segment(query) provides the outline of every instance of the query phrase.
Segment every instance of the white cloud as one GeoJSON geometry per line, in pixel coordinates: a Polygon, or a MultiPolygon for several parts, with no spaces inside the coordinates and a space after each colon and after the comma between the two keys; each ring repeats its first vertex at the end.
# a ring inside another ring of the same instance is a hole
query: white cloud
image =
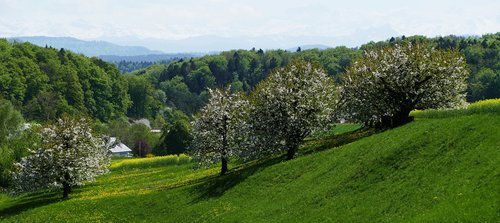
{"type": "Polygon", "coordinates": [[[135,36],[143,38],[155,38],[176,39],[202,35],[237,36],[292,35],[327,36],[345,36],[361,30],[390,26],[389,29],[373,29],[381,35],[403,34],[407,35],[420,34],[431,36],[453,34],[480,34],[500,31],[500,1],[467,1],[455,0],[439,1],[427,0],[412,2],[390,0],[382,1],[365,1],[353,0],[347,1],[313,0],[309,1],[289,0],[274,1],[264,0],[242,0],[238,1],[222,0],[171,0],[167,1],[153,0],[88,0],[74,1],[52,0],[43,1],[31,0],[0,0],[0,36],[40,35],[59,36],[71,36],[87,39],[106,37],[135,36]]]}

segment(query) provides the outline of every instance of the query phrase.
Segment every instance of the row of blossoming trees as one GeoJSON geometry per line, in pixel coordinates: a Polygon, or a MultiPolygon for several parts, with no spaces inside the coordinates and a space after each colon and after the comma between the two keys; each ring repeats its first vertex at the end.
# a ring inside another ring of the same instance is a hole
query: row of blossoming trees
{"type": "Polygon", "coordinates": [[[343,77],[338,87],[323,69],[310,62],[296,61],[284,68],[274,70],[267,79],[261,82],[251,94],[247,96],[221,89],[212,90],[209,102],[196,117],[193,123],[193,143],[188,151],[203,164],[222,163],[221,176],[228,171],[228,160],[232,158],[248,160],[286,151],[287,159],[292,159],[299,146],[311,132],[321,129],[337,119],[341,118],[371,126],[384,127],[395,127],[410,121],[409,112],[415,109],[451,108],[463,105],[465,101],[466,79],[469,74],[463,57],[456,50],[436,50],[424,44],[403,43],[392,47],[375,49],[366,53],[352,64],[343,77]]]}
{"type": "MultiPolygon", "coordinates": [[[[414,109],[441,108],[451,108],[464,104],[466,84],[468,73],[464,59],[454,50],[436,50],[422,44],[404,43],[393,47],[377,49],[365,53],[363,57],[356,60],[343,76],[341,85],[337,86],[321,67],[309,62],[299,61],[293,62],[287,67],[274,70],[266,80],[262,81],[249,96],[220,89],[212,90],[209,102],[196,117],[193,123],[193,142],[188,152],[204,164],[222,163],[221,174],[225,174],[228,169],[228,161],[233,158],[247,160],[284,152],[288,160],[292,159],[304,139],[314,131],[321,129],[340,118],[381,127],[395,127],[410,121],[409,112],[414,109]]],[[[67,197],[72,187],[93,179],[98,175],[106,172],[110,162],[108,149],[110,145],[103,139],[94,135],[88,121],[65,118],[43,129],[40,145],[18,163],[13,179],[16,191],[34,191],[50,188],[63,188],[63,196],[67,197]]]]}

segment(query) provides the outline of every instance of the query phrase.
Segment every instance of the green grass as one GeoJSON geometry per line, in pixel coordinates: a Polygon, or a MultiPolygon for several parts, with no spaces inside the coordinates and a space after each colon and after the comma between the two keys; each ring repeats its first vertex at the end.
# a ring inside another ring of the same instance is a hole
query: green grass
{"type": "Polygon", "coordinates": [[[311,139],[315,139],[329,137],[336,135],[338,135],[355,131],[362,128],[362,124],[348,123],[338,123],[331,126],[330,130],[318,132],[314,134],[311,138],[311,139]]]}
{"type": "Polygon", "coordinates": [[[445,110],[438,110],[434,109],[424,110],[425,111],[420,110],[412,111],[410,115],[416,118],[441,118],[462,116],[466,115],[479,114],[493,114],[500,115],[500,98],[498,99],[489,99],[476,102],[471,104],[466,107],[461,109],[445,110]]]}
{"type": "Polygon", "coordinates": [[[7,222],[498,222],[500,215],[500,116],[494,112],[472,114],[419,118],[413,122],[395,129],[380,132],[364,129],[358,129],[352,132],[308,141],[297,158],[286,162],[280,157],[251,162],[238,166],[230,165],[231,170],[227,176],[218,177],[218,167],[194,170],[192,162],[179,162],[177,157],[163,157],[146,159],[114,160],[110,174],[99,177],[97,181],[76,189],[69,200],[61,200],[60,192],[25,195],[13,198],[0,193],[0,220],[7,222]],[[343,146],[331,148],[336,143],[343,146]]]}
{"type": "Polygon", "coordinates": [[[186,155],[182,154],[180,155],[158,156],[158,157],[138,159],[128,158],[114,158],[114,159],[110,168],[113,170],[120,170],[139,169],[143,169],[157,167],[161,167],[173,165],[180,165],[192,163],[192,158],[186,155]]]}

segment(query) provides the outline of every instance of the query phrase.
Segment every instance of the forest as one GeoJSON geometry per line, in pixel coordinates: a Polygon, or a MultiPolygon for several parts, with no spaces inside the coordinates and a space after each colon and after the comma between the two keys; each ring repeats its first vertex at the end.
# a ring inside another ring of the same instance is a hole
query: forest
{"type": "Polygon", "coordinates": [[[0,97],[11,102],[23,115],[25,119],[43,122],[54,120],[63,114],[84,115],[103,121],[108,121],[117,117],[125,116],[131,103],[126,79],[122,76],[116,66],[96,58],[89,58],[61,49],[39,47],[28,43],[11,43],[4,39],[0,43],[0,97]]]}
{"type": "Polygon", "coordinates": [[[344,74],[352,61],[363,56],[363,51],[381,48],[402,42],[425,43],[440,50],[456,49],[465,56],[470,75],[467,79],[467,93],[466,98],[468,102],[500,97],[500,33],[473,37],[450,36],[433,38],[419,36],[391,38],[385,41],[368,43],[356,48],[339,47],[323,50],[303,50],[299,48],[294,52],[282,50],[266,50],[258,49],[226,51],[216,55],[209,55],[197,58],[181,59],[165,64],[157,64],[122,75],[117,66],[95,57],[90,58],[62,49],[35,46],[29,43],[13,43],[0,39],[0,99],[10,102],[13,108],[21,113],[23,119],[28,122],[47,123],[65,115],[87,117],[97,121],[98,130],[106,134],[117,136],[133,149],[136,155],[151,153],[160,155],[183,152],[190,138],[190,120],[209,100],[208,89],[227,88],[233,93],[238,92],[249,93],[276,68],[284,67],[293,61],[301,60],[310,62],[322,68],[336,83],[340,83],[344,74]],[[164,134],[160,136],[151,134],[145,126],[128,124],[134,120],[142,118],[150,119],[152,129],[163,129],[164,134]]]}
{"type": "MultiPolygon", "coordinates": [[[[467,94],[467,101],[472,102],[484,99],[500,97],[500,33],[484,35],[480,37],[465,37],[451,36],[431,38],[420,36],[390,38],[386,41],[368,43],[356,48],[339,47],[323,50],[316,49],[292,52],[281,50],[270,50],[266,51],[253,49],[249,50],[236,50],[223,52],[218,55],[208,56],[186,60],[180,60],[164,65],[156,65],[130,73],[133,75],[146,80],[149,84],[151,90],[147,92],[150,98],[162,101],[169,107],[178,109],[190,115],[199,110],[207,101],[207,88],[216,88],[228,86],[234,91],[249,92],[276,67],[284,67],[291,61],[299,59],[320,64],[338,83],[342,79],[342,75],[353,59],[360,57],[363,51],[395,44],[401,41],[424,42],[438,49],[458,49],[465,57],[471,74],[468,79],[467,94]]],[[[137,105],[140,100],[145,102],[140,109],[136,109],[128,115],[148,117],[155,117],[158,102],[144,100],[145,96],[131,100],[137,105]]]]}
{"type": "MultiPolygon", "coordinates": [[[[457,162],[469,170],[472,160],[489,168],[494,162],[480,160],[475,149],[492,153],[498,131],[493,127],[499,110],[499,99],[483,100],[499,96],[499,33],[478,38],[444,37],[430,39],[419,36],[392,38],[386,41],[368,43],[358,48],[339,47],[323,50],[303,50],[299,48],[294,52],[282,50],[235,50],[198,58],[182,59],[166,64],[157,64],[123,75],[115,65],[94,57],[90,58],[61,49],[37,47],[28,43],[1,42],[0,153],[0,181],[2,214],[22,218],[26,206],[21,202],[24,197],[32,198],[41,192],[54,199],[56,190],[63,193],[51,207],[69,200],[76,202],[81,191],[92,191],[93,184],[82,186],[93,181],[98,194],[104,193],[112,187],[117,190],[113,183],[99,183],[108,176],[124,185],[136,185],[143,191],[155,190],[155,196],[191,188],[187,194],[222,192],[208,200],[218,199],[230,189],[240,190],[249,175],[266,183],[265,172],[277,174],[269,183],[273,186],[291,171],[293,182],[300,182],[304,169],[318,168],[316,161],[308,161],[308,157],[350,159],[339,162],[322,162],[319,167],[326,170],[313,180],[340,173],[346,169],[354,169],[344,181],[330,180],[325,184],[311,188],[331,191],[332,182],[347,187],[347,197],[352,198],[350,182],[374,185],[399,173],[408,179],[442,180],[443,174],[433,174],[423,168],[432,163],[431,169],[452,168],[441,172],[456,172],[457,162]],[[132,153],[120,158],[113,148],[120,143],[130,146],[132,153]],[[475,155],[469,160],[457,161],[456,151],[467,151],[475,155]],[[131,173],[138,176],[143,183],[131,183],[131,173]],[[156,182],[161,179],[170,182],[144,186],[145,181],[156,182]],[[340,162],[349,166],[332,171],[340,162]],[[416,167],[409,164],[416,160],[422,163],[416,167]],[[430,133],[439,139],[428,140],[430,133]]],[[[153,200],[164,206],[172,204],[154,196],[153,200]]],[[[311,183],[299,183],[300,188],[310,187],[311,183]]],[[[401,183],[400,175],[393,181],[391,185],[401,183]]],[[[479,194],[492,190],[482,186],[479,194]]],[[[33,199],[34,210],[41,203],[33,199]]],[[[266,189],[260,184],[251,188],[266,189]]],[[[492,216],[490,209],[484,218],[492,216]]],[[[461,196],[461,190],[452,193],[461,196]]],[[[284,192],[293,193],[285,187],[284,192]]]]}
{"type": "MultiPolygon", "coordinates": [[[[431,38],[420,36],[390,38],[386,41],[366,43],[358,48],[339,47],[322,50],[315,49],[307,50],[298,49],[294,52],[282,50],[266,50],[258,49],[225,51],[219,54],[187,59],[179,59],[167,64],[157,64],[122,75],[116,65],[94,57],[89,58],[63,49],[36,46],[29,43],[12,43],[4,39],[0,41],[0,98],[11,103],[14,109],[20,112],[26,122],[48,123],[65,115],[88,117],[98,122],[100,132],[120,137],[134,150],[135,154],[145,154],[152,152],[158,155],[183,152],[189,140],[190,122],[192,118],[209,100],[208,88],[228,88],[233,93],[238,92],[249,93],[276,68],[284,67],[293,61],[301,60],[310,62],[323,68],[336,83],[340,83],[344,74],[352,61],[363,56],[364,51],[381,48],[402,42],[425,43],[440,50],[457,49],[465,58],[470,74],[467,80],[467,93],[466,98],[468,102],[500,97],[500,33],[473,37],[450,36],[431,38]],[[149,133],[147,128],[139,125],[128,125],[133,119],[149,118],[152,128],[163,129],[165,134],[160,137],[149,133]]],[[[133,70],[133,63],[120,62],[119,66],[125,66],[133,70]]]]}
{"type": "Polygon", "coordinates": [[[299,50],[292,52],[281,50],[235,50],[198,58],[182,59],[166,64],[156,64],[122,76],[116,66],[94,57],[90,58],[60,49],[38,47],[28,43],[11,43],[6,40],[0,40],[0,97],[10,101],[22,114],[24,118],[41,122],[53,120],[65,113],[84,115],[106,122],[123,117],[146,118],[153,119],[170,109],[179,110],[188,115],[196,113],[208,100],[207,88],[230,87],[231,91],[249,92],[275,68],[285,66],[291,61],[300,59],[318,64],[338,82],[353,59],[361,56],[364,50],[390,45],[406,39],[415,42],[426,42],[440,49],[458,49],[465,57],[471,73],[468,79],[467,101],[472,102],[483,99],[500,97],[500,33],[475,37],[465,37],[451,36],[432,38],[417,36],[392,38],[386,41],[368,43],[356,48],[339,47],[323,50],[299,50]]]}

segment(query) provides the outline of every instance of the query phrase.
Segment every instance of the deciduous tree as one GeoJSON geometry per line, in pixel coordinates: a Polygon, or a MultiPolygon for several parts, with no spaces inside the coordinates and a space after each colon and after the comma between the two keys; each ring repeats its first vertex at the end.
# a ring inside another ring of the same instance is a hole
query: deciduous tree
{"type": "Polygon", "coordinates": [[[332,80],[323,69],[309,62],[295,61],[284,68],[277,69],[272,72],[269,77],[259,84],[252,95],[253,109],[249,121],[251,124],[254,134],[259,138],[256,143],[261,144],[257,147],[261,149],[270,149],[270,152],[287,151],[287,159],[293,158],[299,146],[308,135],[313,131],[321,128],[330,122],[335,102],[334,93],[335,89],[332,80]]]}
{"type": "Polygon", "coordinates": [[[12,175],[16,192],[24,192],[37,191],[45,189],[63,188],[63,198],[68,197],[72,187],[94,179],[97,175],[107,173],[110,162],[110,156],[107,145],[103,139],[95,136],[92,132],[91,125],[84,119],[72,119],[67,117],[58,120],[58,122],[43,129],[41,134],[42,142],[40,148],[33,149],[30,155],[24,158],[17,165],[17,171],[12,175]]]}
{"type": "Polygon", "coordinates": [[[209,91],[211,96],[207,105],[200,112],[192,124],[193,128],[193,139],[189,151],[189,153],[199,160],[204,164],[216,163],[220,161],[222,163],[220,175],[224,175],[227,172],[229,159],[238,155],[242,149],[241,145],[244,141],[244,134],[240,131],[245,130],[247,110],[249,104],[247,100],[243,99],[241,95],[236,93],[232,94],[227,90],[221,90],[218,89],[209,91]]]}
{"type": "Polygon", "coordinates": [[[439,50],[432,48],[425,44],[412,44],[408,42],[403,42],[390,47],[383,47],[365,52],[362,58],[355,61],[348,69],[343,78],[341,94],[341,106],[345,117],[354,121],[369,123],[379,123],[383,127],[394,127],[410,121],[409,114],[413,109],[444,108],[451,108],[465,104],[466,79],[468,75],[465,60],[456,50],[439,50]]]}

